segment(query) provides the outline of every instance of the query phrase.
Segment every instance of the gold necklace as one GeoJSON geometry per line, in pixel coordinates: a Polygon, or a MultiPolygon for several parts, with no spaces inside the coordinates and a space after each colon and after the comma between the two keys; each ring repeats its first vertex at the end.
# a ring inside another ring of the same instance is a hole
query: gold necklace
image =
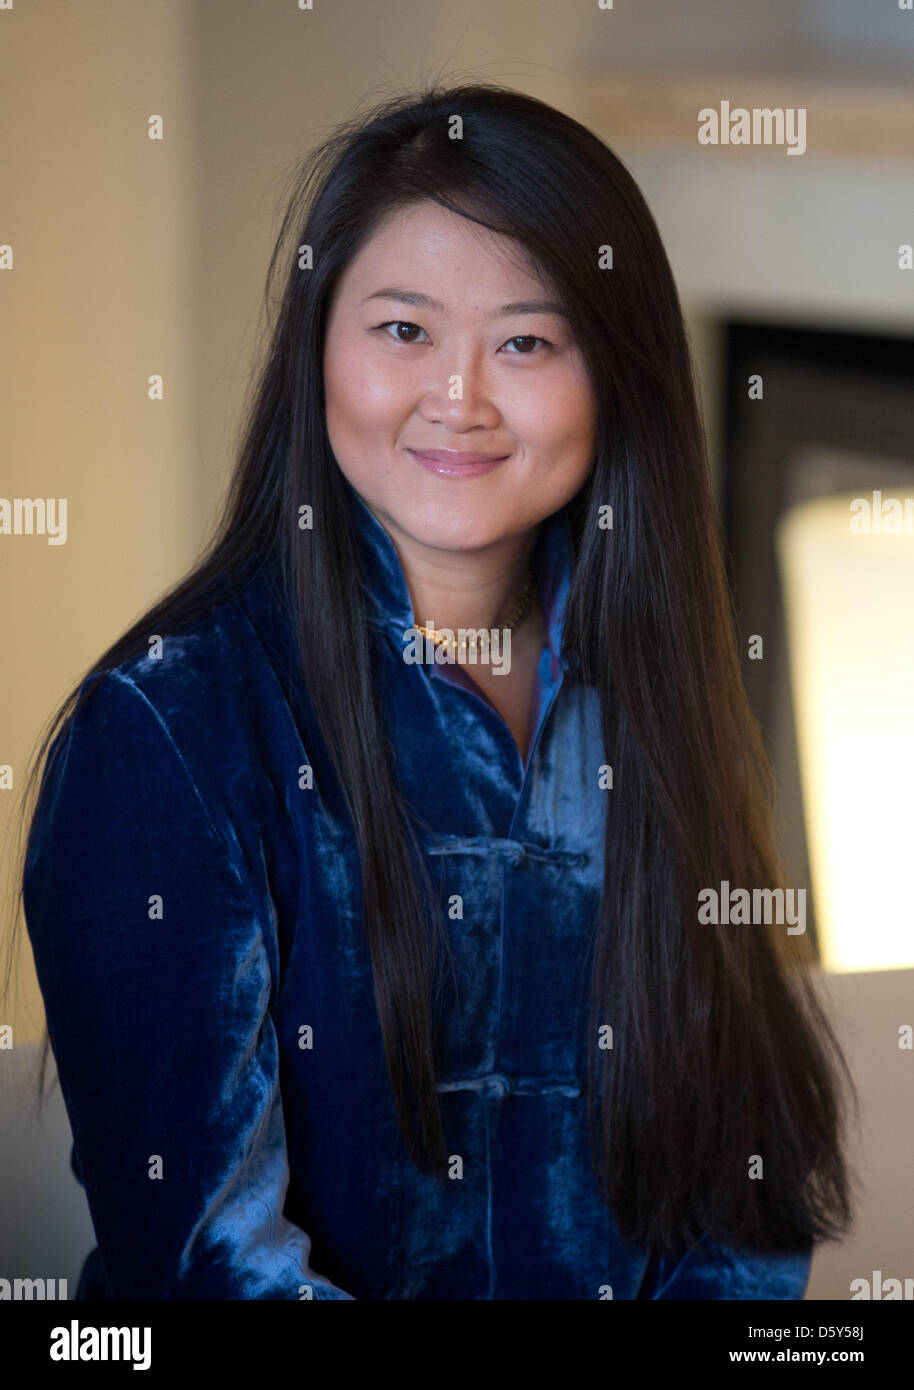
{"type": "MultiPolygon", "coordinates": [[[[535,586],[534,573],[530,570],[517,602],[506,618],[495,624],[493,629],[512,630],[519,625],[526,615],[533,597],[535,586]]],[[[475,635],[469,642],[465,634],[457,637],[456,645],[459,654],[466,655],[469,646],[478,656],[482,640],[488,641],[489,629],[475,630],[475,635]]],[[[441,630],[431,627],[416,625],[416,630],[434,642],[436,646],[448,646],[456,635],[449,629],[441,630]]],[[[458,629],[458,634],[464,630],[458,629]]]]}

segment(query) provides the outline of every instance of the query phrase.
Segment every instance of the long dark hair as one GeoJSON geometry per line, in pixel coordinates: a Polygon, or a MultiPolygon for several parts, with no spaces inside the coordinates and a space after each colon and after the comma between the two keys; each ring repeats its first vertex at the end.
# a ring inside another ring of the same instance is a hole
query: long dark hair
{"type": "Polygon", "coordinates": [[[427,198],[517,241],[564,304],[599,401],[596,459],[587,483],[569,506],[576,556],[563,639],[581,678],[600,691],[604,745],[614,773],[608,806],[601,919],[594,941],[587,1090],[595,1172],[623,1236],[663,1254],[680,1250],[701,1232],[748,1249],[789,1250],[842,1235],[851,1220],[851,1179],[842,1148],[846,1100],[855,1094],[842,1052],[792,940],[761,927],[699,925],[698,892],[726,880],[749,889],[784,885],[772,833],[770,772],[744,688],[686,336],[674,280],[655,223],[631,175],[606,145],[582,125],[538,100],[490,83],[472,83],[385,102],[334,131],[297,171],[267,279],[268,300],[281,276],[277,318],[257,380],[227,505],[217,532],[193,570],[107,650],[52,719],[31,769],[52,765],[55,741],[98,676],[146,647],[149,633],[175,631],[203,613],[264,555],[276,556],[307,664],[307,690],[341,782],[360,856],[365,922],[392,1092],[405,1142],[422,1171],[443,1173],[445,1148],[436,1085],[433,992],[435,965],[425,889],[415,871],[414,819],[399,790],[367,664],[348,660],[349,633],[364,612],[346,482],[330,450],[324,415],[322,351],[328,300],[339,275],[389,212],[427,198]],[[747,1180],[752,1155],[764,1158],[764,1181],[747,1180]],[[298,529],[301,504],[313,506],[313,530],[298,529]],[[613,530],[597,525],[602,504],[613,507],[613,530]],[[613,1027],[613,1049],[597,1046],[599,1028],[613,1027]]]}

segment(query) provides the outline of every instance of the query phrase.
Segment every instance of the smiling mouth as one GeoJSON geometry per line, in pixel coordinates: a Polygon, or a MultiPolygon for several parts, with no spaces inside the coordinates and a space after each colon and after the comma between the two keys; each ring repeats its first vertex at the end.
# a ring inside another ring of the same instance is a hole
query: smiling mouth
{"type": "Polygon", "coordinates": [[[510,455],[495,455],[482,452],[465,452],[435,449],[427,450],[407,449],[417,462],[427,470],[442,476],[462,477],[475,476],[492,471],[510,455]]]}

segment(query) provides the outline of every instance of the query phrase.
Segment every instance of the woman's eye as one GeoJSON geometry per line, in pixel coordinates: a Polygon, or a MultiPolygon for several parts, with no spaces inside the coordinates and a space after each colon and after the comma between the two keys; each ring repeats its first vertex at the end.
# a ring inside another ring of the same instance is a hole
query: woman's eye
{"type": "Polygon", "coordinates": [[[516,354],[510,355],[532,355],[535,344],[542,344],[546,349],[553,345],[546,339],[532,335],[516,335],[509,340],[505,346],[514,345],[518,345],[516,354]]]}
{"type": "Polygon", "coordinates": [[[407,333],[416,334],[422,333],[426,331],[419,326],[408,321],[391,321],[377,326],[383,330],[393,329],[394,333],[387,335],[394,337],[396,341],[406,343],[412,343],[418,340],[413,336],[406,336],[401,334],[399,330],[406,330],[407,333]]]}

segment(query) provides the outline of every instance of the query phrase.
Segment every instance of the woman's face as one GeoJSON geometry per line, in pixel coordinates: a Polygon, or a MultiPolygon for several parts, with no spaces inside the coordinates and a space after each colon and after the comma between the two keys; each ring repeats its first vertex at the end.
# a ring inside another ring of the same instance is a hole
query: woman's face
{"type": "Polygon", "coordinates": [[[551,294],[534,273],[517,266],[517,244],[431,202],[419,202],[388,216],[339,278],[330,306],[323,361],[327,427],[332,450],[344,474],[393,537],[444,550],[475,550],[524,533],[565,504],[579,490],[594,458],[595,401],[583,357],[551,294]]]}

